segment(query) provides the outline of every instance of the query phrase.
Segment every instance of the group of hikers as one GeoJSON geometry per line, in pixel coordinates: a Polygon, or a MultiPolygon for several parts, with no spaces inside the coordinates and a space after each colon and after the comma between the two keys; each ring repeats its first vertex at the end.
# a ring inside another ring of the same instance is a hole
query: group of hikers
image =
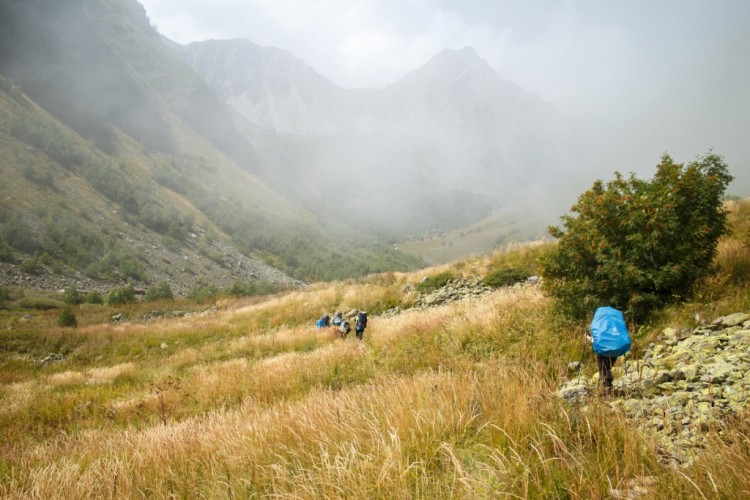
{"type": "Polygon", "coordinates": [[[329,314],[323,315],[316,323],[317,329],[331,327],[335,328],[335,333],[341,338],[345,339],[351,330],[351,326],[350,319],[353,319],[355,324],[355,333],[358,340],[362,341],[367,324],[367,311],[356,311],[355,314],[348,314],[345,318],[340,312],[336,312],[332,319],[329,314]]]}
{"type": "MultiPolygon", "coordinates": [[[[612,307],[598,307],[594,314],[589,333],[585,334],[586,339],[591,342],[596,357],[600,383],[603,384],[605,393],[610,393],[613,385],[612,367],[615,363],[617,358],[627,353],[631,346],[631,341],[622,312],[612,307]]],[[[332,318],[329,314],[324,314],[316,323],[317,329],[333,327],[337,336],[345,339],[351,330],[350,319],[354,321],[356,338],[362,341],[367,324],[367,312],[356,310],[344,316],[337,311],[332,318]]]]}

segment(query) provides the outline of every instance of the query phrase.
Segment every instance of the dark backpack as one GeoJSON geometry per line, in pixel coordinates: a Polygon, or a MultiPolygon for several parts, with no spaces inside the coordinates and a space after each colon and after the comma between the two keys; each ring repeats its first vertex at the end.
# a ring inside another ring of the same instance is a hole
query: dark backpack
{"type": "Polygon", "coordinates": [[[363,330],[366,328],[367,324],[367,313],[365,312],[359,312],[357,316],[356,324],[356,328],[359,330],[363,330]]]}

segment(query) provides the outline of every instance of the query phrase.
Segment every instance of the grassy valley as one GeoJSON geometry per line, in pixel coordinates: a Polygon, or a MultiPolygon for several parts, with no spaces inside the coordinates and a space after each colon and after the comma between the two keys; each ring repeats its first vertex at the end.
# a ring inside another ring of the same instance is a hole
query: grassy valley
{"type": "MultiPolygon", "coordinates": [[[[427,308],[415,308],[422,283],[438,283],[437,275],[483,279],[500,270],[516,269],[535,274],[539,260],[552,243],[515,248],[411,273],[387,273],[253,298],[226,298],[206,303],[175,301],[136,302],[120,307],[95,305],[74,307],[78,328],[56,327],[59,310],[30,313],[6,293],[0,358],[1,408],[0,494],[7,498],[65,496],[125,497],[266,496],[362,498],[387,497],[607,497],[618,491],[639,491],[644,498],[738,497],[750,487],[746,472],[750,465],[745,414],[723,425],[720,434],[707,430],[707,445],[691,465],[677,468],[662,463],[657,444],[603,398],[594,397],[586,405],[565,403],[555,392],[568,376],[567,364],[582,357],[581,333],[588,325],[564,322],[538,284],[502,287],[476,297],[427,308]],[[338,339],[331,329],[314,329],[319,315],[357,308],[368,310],[371,318],[363,342],[338,339]],[[108,319],[118,311],[126,320],[114,324],[108,319]]],[[[748,201],[730,204],[731,234],[720,240],[716,271],[698,286],[691,299],[658,312],[648,323],[633,328],[633,360],[652,342],[659,343],[663,327],[690,327],[697,316],[711,318],[735,312],[750,312],[750,253],[748,249],[748,201]]],[[[584,357],[584,375],[596,372],[592,354],[584,357]]]]}
{"type": "Polygon", "coordinates": [[[533,241],[546,237],[546,224],[550,221],[541,214],[534,215],[535,208],[527,206],[513,206],[505,209],[496,210],[493,214],[465,227],[458,229],[441,231],[435,230],[425,232],[423,235],[398,243],[397,247],[402,251],[416,255],[432,264],[452,262],[464,256],[474,254],[478,255],[489,254],[495,249],[513,242],[533,241]]]}

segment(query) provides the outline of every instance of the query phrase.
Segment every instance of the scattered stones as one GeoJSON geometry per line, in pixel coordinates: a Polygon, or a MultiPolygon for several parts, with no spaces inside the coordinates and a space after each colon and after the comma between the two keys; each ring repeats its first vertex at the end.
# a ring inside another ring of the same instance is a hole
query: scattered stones
{"type": "Polygon", "coordinates": [[[164,311],[155,310],[146,313],[143,315],[143,319],[147,320],[156,318],[160,318],[164,316],[164,311]]]}
{"type": "Polygon", "coordinates": [[[214,314],[218,312],[218,308],[215,305],[210,308],[200,313],[199,316],[203,317],[204,316],[208,316],[214,314]]]}
{"type": "Polygon", "coordinates": [[[492,292],[493,288],[486,286],[478,279],[469,280],[471,279],[462,278],[461,279],[451,280],[444,286],[439,289],[426,294],[421,294],[416,303],[416,307],[421,308],[425,308],[432,307],[443,304],[480,296],[492,292]]]}
{"type": "Polygon", "coordinates": [[[654,477],[648,476],[637,477],[627,480],[619,487],[610,489],[609,493],[612,498],[633,500],[646,497],[649,495],[652,486],[656,481],[654,477]]]}
{"type": "Polygon", "coordinates": [[[121,313],[117,313],[113,315],[110,318],[111,321],[117,323],[122,321],[126,319],[126,318],[125,314],[121,313]]]}
{"type": "Polygon", "coordinates": [[[720,325],[727,327],[737,326],[742,324],[750,319],[750,314],[740,313],[736,313],[718,319],[720,325]]]}
{"type": "MultiPolygon", "coordinates": [[[[655,438],[662,460],[673,465],[689,465],[706,443],[706,433],[720,431],[728,417],[741,414],[750,404],[750,314],[738,313],[716,319],[709,325],[701,325],[692,331],[665,329],[662,335],[662,343],[651,345],[639,361],[626,358],[615,366],[616,376],[610,405],[634,420],[641,431],[655,438]]],[[[597,373],[589,380],[579,378],[568,381],[559,391],[559,396],[568,402],[583,402],[596,388],[598,377],[597,373]]]]}
{"type": "Polygon", "coordinates": [[[590,391],[590,387],[585,380],[580,379],[576,379],[566,383],[559,391],[559,395],[567,402],[572,403],[583,401],[588,397],[590,391]]]}
{"type": "Polygon", "coordinates": [[[65,360],[65,356],[63,354],[57,353],[51,353],[45,357],[40,360],[39,359],[39,364],[42,366],[48,363],[65,360]]]}

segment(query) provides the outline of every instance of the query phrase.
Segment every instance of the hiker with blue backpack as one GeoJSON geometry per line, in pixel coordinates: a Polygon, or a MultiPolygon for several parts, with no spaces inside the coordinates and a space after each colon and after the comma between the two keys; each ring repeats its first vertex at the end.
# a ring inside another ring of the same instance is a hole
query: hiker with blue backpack
{"type": "Polygon", "coordinates": [[[622,312],[609,306],[596,308],[591,325],[591,336],[586,332],[586,338],[592,343],[592,347],[596,355],[599,379],[604,385],[605,394],[611,393],[614,377],[612,373],[612,368],[618,357],[627,353],[631,347],[631,341],[622,312]]]}

